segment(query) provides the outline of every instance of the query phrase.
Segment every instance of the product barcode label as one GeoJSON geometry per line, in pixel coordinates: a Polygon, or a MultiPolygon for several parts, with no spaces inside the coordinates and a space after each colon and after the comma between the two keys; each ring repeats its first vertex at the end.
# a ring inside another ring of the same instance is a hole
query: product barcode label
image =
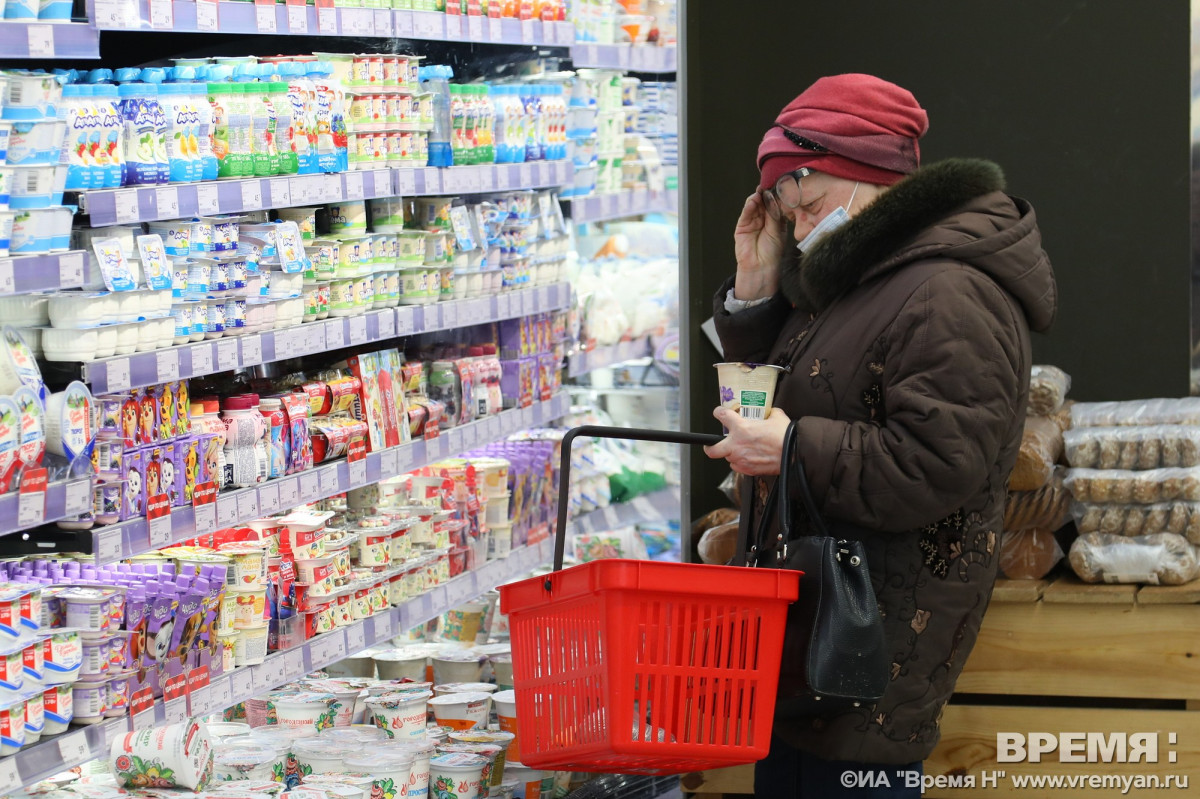
{"type": "Polygon", "coordinates": [[[765,419],[765,408],[761,406],[752,406],[742,405],[740,409],[740,414],[742,418],[758,420],[761,420],[765,419]]]}

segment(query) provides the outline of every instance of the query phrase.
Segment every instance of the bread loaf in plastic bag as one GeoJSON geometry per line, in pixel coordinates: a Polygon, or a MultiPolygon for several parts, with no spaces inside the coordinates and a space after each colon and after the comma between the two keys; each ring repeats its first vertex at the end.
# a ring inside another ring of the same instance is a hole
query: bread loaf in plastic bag
{"type": "Polygon", "coordinates": [[[1005,531],[1002,536],[999,557],[999,567],[1004,576],[1010,579],[1040,579],[1050,572],[1065,555],[1055,536],[1054,531],[1040,528],[1033,528],[1028,530],[1014,531],[1005,531]]]}
{"type": "Polygon", "coordinates": [[[1151,426],[1105,427],[1088,427],[1072,429],[1063,434],[1067,461],[1072,467],[1107,469],[1144,470],[1163,468],[1200,466],[1200,427],[1185,425],[1155,425],[1151,426]]]}
{"type": "Polygon", "coordinates": [[[1074,572],[1083,580],[1090,583],[1129,583],[1159,585],[1178,585],[1193,581],[1200,573],[1200,562],[1197,558],[1196,548],[1181,536],[1165,533],[1130,538],[1100,533],[1089,533],[1078,537],[1070,548],[1069,561],[1074,572]]]}
{"type": "Polygon", "coordinates": [[[1071,407],[1071,428],[1093,427],[1200,424],[1200,397],[1184,397],[1180,398],[1163,398],[1140,400],[1098,402],[1094,403],[1076,402],[1071,407]]]}
{"type": "Polygon", "coordinates": [[[1042,487],[1049,481],[1055,465],[1063,451],[1063,433],[1061,428],[1051,417],[1029,416],[1026,420],[1023,435],[1016,462],[1009,481],[1009,490],[1020,491],[1031,491],[1042,487]]]}
{"type": "Polygon", "coordinates": [[[1071,495],[1064,486],[1062,477],[1065,470],[1059,467],[1053,470],[1050,480],[1042,487],[1032,491],[1010,491],[1007,497],[1003,526],[1004,531],[1014,531],[1038,528],[1050,530],[1058,530],[1070,520],[1071,495]]]}
{"type": "Polygon", "coordinates": [[[1200,467],[1187,468],[1166,468],[1143,471],[1093,469],[1068,469],[1064,478],[1064,484],[1078,502],[1102,504],[1148,504],[1179,501],[1200,501],[1200,467]]]}
{"type": "Polygon", "coordinates": [[[1200,544],[1200,503],[1190,502],[1172,502],[1147,505],[1122,505],[1083,503],[1072,503],[1071,512],[1080,534],[1097,532],[1128,537],[1161,533],[1172,533],[1186,537],[1192,544],[1200,544]]]}

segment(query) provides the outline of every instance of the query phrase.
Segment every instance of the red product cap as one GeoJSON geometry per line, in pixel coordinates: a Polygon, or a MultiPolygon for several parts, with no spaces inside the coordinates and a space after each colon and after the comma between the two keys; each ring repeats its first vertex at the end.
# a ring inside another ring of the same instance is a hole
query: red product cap
{"type": "Polygon", "coordinates": [[[468,349],[468,357],[482,357],[485,353],[484,347],[480,346],[473,346],[468,349]]]}
{"type": "Polygon", "coordinates": [[[252,403],[248,397],[244,396],[227,397],[222,406],[224,410],[234,411],[239,410],[249,410],[255,407],[256,403],[252,403]]]}
{"type": "Polygon", "coordinates": [[[483,354],[490,356],[497,354],[497,348],[495,344],[488,343],[482,346],[483,354]]]}
{"type": "Polygon", "coordinates": [[[206,414],[212,414],[219,413],[220,408],[219,401],[215,399],[206,398],[203,402],[204,412],[206,414]]]}

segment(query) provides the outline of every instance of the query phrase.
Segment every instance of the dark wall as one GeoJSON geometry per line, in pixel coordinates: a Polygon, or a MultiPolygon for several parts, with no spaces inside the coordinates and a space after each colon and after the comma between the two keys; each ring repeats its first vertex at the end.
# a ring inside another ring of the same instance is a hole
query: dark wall
{"type": "MultiPolygon", "coordinates": [[[[931,127],[920,143],[924,162],[952,156],[979,156],[997,161],[1007,173],[1010,192],[1032,201],[1058,281],[1061,305],[1053,331],[1034,340],[1035,361],[1059,364],[1074,377],[1073,397],[1088,400],[1184,395],[1189,386],[1189,182],[1190,18],[1187,0],[1159,0],[1151,6],[1114,0],[1012,0],[1002,3],[920,0],[905,2],[800,3],[795,0],[764,0],[751,4],[688,0],[686,28],[685,131],[692,429],[713,430],[709,411],[716,403],[715,352],[697,328],[711,313],[711,294],[733,269],[732,230],[744,198],[756,187],[755,151],[762,134],[780,108],[819,76],[847,72],[870,72],[909,88],[930,114],[931,127]]],[[[726,471],[696,452],[693,459],[694,515],[716,506],[710,488],[726,471]]]]}

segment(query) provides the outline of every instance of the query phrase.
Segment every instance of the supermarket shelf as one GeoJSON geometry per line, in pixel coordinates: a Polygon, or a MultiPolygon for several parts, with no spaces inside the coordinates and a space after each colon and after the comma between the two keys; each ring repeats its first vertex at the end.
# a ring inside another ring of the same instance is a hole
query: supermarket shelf
{"type": "Polygon", "coordinates": [[[21,517],[20,497],[16,490],[0,497],[0,537],[36,527],[42,524],[81,514],[91,509],[91,477],[81,477],[51,482],[47,486],[43,513],[38,513],[36,509],[26,510],[30,515],[23,521],[21,517]]]}
{"type": "Polygon", "coordinates": [[[565,282],[513,291],[481,298],[450,301],[421,306],[407,306],[370,311],[358,316],[333,318],[263,333],[232,337],[110,358],[82,364],[81,375],[95,394],[105,394],[187,378],[196,377],[353,346],[383,342],[402,336],[488,323],[504,319],[565,308],[570,300],[570,286],[565,282]]]}
{"type": "Polygon", "coordinates": [[[312,4],[231,2],[227,0],[200,4],[193,0],[175,0],[169,4],[142,0],[88,0],[89,16],[101,30],[129,30],[197,33],[274,34],[294,36],[345,36],[457,41],[513,45],[572,46],[575,38],[574,26],[569,23],[453,16],[442,13],[374,8],[317,7],[312,4]]]}
{"type": "Polygon", "coordinates": [[[507,558],[486,563],[478,569],[455,578],[401,606],[312,639],[300,647],[271,654],[262,664],[242,668],[218,676],[173,708],[159,700],[153,710],[134,720],[126,716],[83,728],[76,727],[59,736],[48,737],[0,761],[0,793],[7,794],[52,775],[108,755],[110,745],[117,736],[145,726],[158,726],[178,720],[176,711],[189,718],[217,712],[371,646],[382,643],[508,581],[522,577],[531,570],[550,561],[553,552],[552,539],[545,539],[535,544],[514,549],[507,558]]]}
{"type": "Polygon", "coordinates": [[[618,342],[618,344],[569,355],[567,375],[572,378],[581,376],[593,370],[635,359],[649,356],[652,352],[648,337],[634,340],[618,342]]]}
{"type": "Polygon", "coordinates": [[[92,551],[97,565],[114,562],[185,540],[218,528],[225,528],[299,505],[312,502],[415,469],[438,460],[500,439],[512,434],[559,418],[569,412],[570,402],[566,392],[560,392],[548,401],[536,402],[530,407],[511,410],[445,431],[439,438],[414,442],[368,454],[365,460],[353,465],[343,460],[253,487],[220,494],[210,529],[198,529],[194,509],[188,505],[173,509],[168,522],[154,532],[144,517],[93,530],[92,551]]]}
{"type": "Polygon", "coordinates": [[[678,190],[668,190],[661,192],[653,192],[646,190],[628,190],[616,193],[562,199],[570,201],[570,213],[572,221],[577,224],[600,222],[653,213],[678,213],[678,190]]]}
{"type": "Polygon", "coordinates": [[[588,533],[611,530],[644,522],[668,521],[680,519],[681,509],[681,491],[677,485],[624,502],[613,504],[576,517],[567,523],[568,534],[588,533]]]}
{"type": "Polygon", "coordinates": [[[84,191],[77,194],[81,212],[87,213],[90,226],[136,223],[222,213],[230,213],[384,197],[479,193],[561,186],[573,180],[574,169],[571,162],[563,160],[508,165],[500,164],[473,165],[444,168],[420,167],[381,168],[332,174],[252,178],[200,183],[84,191]]]}
{"type": "Polygon", "coordinates": [[[632,46],[627,44],[608,45],[589,43],[577,43],[571,47],[571,58],[576,68],[592,68],[615,69],[634,72],[666,74],[677,72],[677,47],[645,45],[632,46]]]}
{"type": "Polygon", "coordinates": [[[57,58],[80,59],[99,59],[99,32],[87,23],[0,20],[0,57],[8,59],[42,59],[57,58]]]}
{"type": "Polygon", "coordinates": [[[0,257],[0,296],[14,295],[84,286],[88,260],[84,251],[70,251],[48,255],[0,257]]]}

